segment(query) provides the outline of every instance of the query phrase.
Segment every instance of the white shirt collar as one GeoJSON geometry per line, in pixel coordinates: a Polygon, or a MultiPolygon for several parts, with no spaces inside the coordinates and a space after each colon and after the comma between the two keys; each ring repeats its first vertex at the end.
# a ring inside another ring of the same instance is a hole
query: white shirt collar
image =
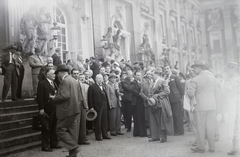
{"type": "Polygon", "coordinates": [[[63,76],[62,79],[63,80],[69,75],[67,74],[63,76]]]}
{"type": "Polygon", "coordinates": [[[46,78],[51,85],[53,82],[53,81],[47,78],[46,78]]]}

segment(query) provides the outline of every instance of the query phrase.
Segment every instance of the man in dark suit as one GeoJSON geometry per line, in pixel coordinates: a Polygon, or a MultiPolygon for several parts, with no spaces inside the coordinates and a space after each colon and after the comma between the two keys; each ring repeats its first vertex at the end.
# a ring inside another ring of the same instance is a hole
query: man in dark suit
{"type": "Polygon", "coordinates": [[[101,134],[102,134],[103,139],[111,139],[108,135],[107,130],[108,132],[108,121],[107,117],[108,101],[107,95],[103,86],[102,85],[103,81],[103,77],[101,74],[97,74],[99,75],[96,75],[96,83],[95,83],[89,87],[88,94],[88,103],[90,110],[96,110],[97,114],[97,117],[94,122],[95,130],[95,137],[97,141],[102,141],[101,134]]]}
{"type": "Polygon", "coordinates": [[[130,85],[133,80],[134,80],[133,76],[133,72],[131,70],[127,71],[127,77],[121,82],[122,90],[123,88],[123,93],[122,102],[125,109],[126,118],[125,116],[124,119],[126,123],[127,128],[127,132],[130,132],[131,130],[132,119],[133,113],[132,99],[132,95],[130,85]]]}
{"type": "Polygon", "coordinates": [[[55,106],[53,104],[51,100],[50,95],[55,95],[56,92],[58,87],[54,81],[55,77],[55,71],[52,69],[47,69],[45,73],[46,78],[43,80],[39,82],[37,90],[37,100],[39,107],[39,114],[42,115],[47,114],[49,118],[50,129],[49,130],[45,129],[42,129],[42,151],[51,151],[53,150],[49,148],[60,148],[62,147],[58,146],[56,130],[56,123],[57,123],[55,106]]]}
{"type": "Polygon", "coordinates": [[[19,44],[17,47],[17,53],[16,51],[17,59],[16,57],[17,61],[16,59],[17,63],[16,61],[17,68],[19,71],[18,84],[16,96],[17,96],[17,99],[22,100],[23,100],[22,97],[22,84],[24,76],[25,69],[23,63],[23,55],[22,48],[19,44]]]}
{"type": "Polygon", "coordinates": [[[133,81],[132,80],[130,85],[132,96],[132,101],[131,103],[133,107],[134,126],[133,136],[136,137],[136,136],[145,137],[147,136],[146,128],[145,117],[145,112],[144,103],[142,98],[139,94],[141,89],[141,75],[142,75],[140,71],[135,73],[135,78],[133,81]]]}
{"type": "Polygon", "coordinates": [[[100,69],[99,66],[100,66],[97,60],[93,57],[91,57],[90,60],[90,68],[93,72],[92,78],[95,80],[96,75],[99,74],[100,69]]]}
{"type": "Polygon", "coordinates": [[[184,94],[183,88],[181,83],[181,79],[179,76],[175,75],[173,75],[169,66],[166,66],[165,69],[165,75],[166,73],[165,80],[167,81],[170,88],[169,100],[170,100],[172,110],[174,125],[174,135],[179,136],[177,135],[182,135],[184,134],[183,121],[183,117],[182,113],[183,111],[182,98],[184,94]]]}
{"type": "Polygon", "coordinates": [[[77,118],[80,112],[79,98],[78,91],[78,83],[75,79],[68,75],[69,70],[66,65],[58,65],[56,72],[58,77],[61,81],[56,96],[53,96],[53,100],[52,100],[56,105],[57,127],[57,134],[59,138],[64,144],[64,145],[69,151],[69,157],[75,157],[79,151],[78,147],[79,148],[77,140],[78,139],[77,118]]]}
{"type": "Polygon", "coordinates": [[[14,44],[10,44],[3,48],[3,51],[5,51],[5,52],[2,57],[2,64],[1,62],[2,73],[4,76],[4,83],[2,93],[2,101],[4,102],[7,96],[10,87],[11,85],[11,92],[12,100],[15,101],[17,100],[16,95],[18,83],[18,76],[19,72],[16,66],[16,56],[15,51],[16,53],[17,48],[14,44]]]}
{"type": "Polygon", "coordinates": [[[52,56],[53,61],[53,65],[57,67],[58,65],[62,64],[62,62],[60,56],[60,49],[57,48],[55,51],[55,52],[52,56]]]}

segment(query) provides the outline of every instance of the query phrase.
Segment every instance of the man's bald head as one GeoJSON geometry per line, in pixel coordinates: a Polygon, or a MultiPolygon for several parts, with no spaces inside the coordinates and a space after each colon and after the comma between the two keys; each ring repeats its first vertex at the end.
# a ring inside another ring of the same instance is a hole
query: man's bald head
{"type": "Polygon", "coordinates": [[[103,80],[103,78],[102,74],[97,74],[95,79],[96,81],[96,83],[101,84],[102,84],[103,80]]]}

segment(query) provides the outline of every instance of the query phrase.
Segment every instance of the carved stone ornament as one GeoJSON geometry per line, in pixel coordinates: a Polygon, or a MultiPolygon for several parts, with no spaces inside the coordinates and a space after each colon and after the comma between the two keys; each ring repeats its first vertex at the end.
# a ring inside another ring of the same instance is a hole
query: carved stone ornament
{"type": "Polygon", "coordinates": [[[209,11],[208,18],[212,23],[212,24],[216,24],[218,21],[220,17],[219,10],[221,9],[218,8],[216,9],[211,9],[213,10],[209,11]]]}

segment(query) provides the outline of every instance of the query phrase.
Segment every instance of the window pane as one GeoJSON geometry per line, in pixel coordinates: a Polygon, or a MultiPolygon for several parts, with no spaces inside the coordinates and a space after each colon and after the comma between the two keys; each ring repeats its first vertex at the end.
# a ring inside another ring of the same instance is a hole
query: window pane
{"type": "Polygon", "coordinates": [[[65,28],[62,28],[62,34],[65,35],[66,35],[65,28]]]}
{"type": "Polygon", "coordinates": [[[56,22],[59,23],[60,23],[60,20],[58,16],[56,16],[56,22]]]}
{"type": "Polygon", "coordinates": [[[61,43],[59,41],[58,43],[58,47],[61,47],[61,43]]]}
{"type": "Polygon", "coordinates": [[[61,12],[57,7],[56,10],[56,14],[59,16],[61,16],[62,13],[61,12]]]}
{"type": "Polygon", "coordinates": [[[66,36],[62,36],[62,42],[66,43],[66,36]]]}
{"type": "Polygon", "coordinates": [[[58,43],[59,42],[63,41],[61,39],[61,34],[58,39],[58,43]]]}
{"type": "Polygon", "coordinates": [[[64,24],[65,24],[65,20],[63,16],[63,15],[59,18],[61,19],[61,23],[64,24]]]}
{"type": "Polygon", "coordinates": [[[66,44],[62,44],[62,49],[65,50],[66,50],[66,44]]]}

